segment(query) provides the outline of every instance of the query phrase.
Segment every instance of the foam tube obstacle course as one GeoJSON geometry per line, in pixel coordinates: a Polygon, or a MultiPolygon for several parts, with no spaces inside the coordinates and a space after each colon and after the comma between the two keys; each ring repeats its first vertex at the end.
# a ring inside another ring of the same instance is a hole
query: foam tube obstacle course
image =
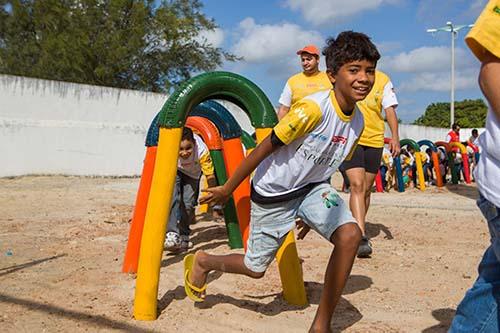
{"type": "Polygon", "coordinates": [[[458,173],[457,169],[454,164],[453,152],[451,147],[449,143],[442,141],[439,141],[435,142],[436,147],[442,147],[445,149],[447,157],[448,166],[451,170],[451,176],[452,184],[458,184],[458,173]]]}
{"type": "Polygon", "coordinates": [[[425,146],[429,147],[431,149],[432,153],[431,159],[432,159],[433,168],[435,172],[436,178],[436,185],[439,187],[443,187],[443,182],[441,172],[439,166],[439,158],[436,145],[429,140],[421,140],[416,143],[420,146],[420,147],[425,146]]]}
{"type": "Polygon", "coordinates": [[[470,172],[469,161],[467,150],[465,146],[461,143],[457,142],[452,142],[448,144],[453,148],[453,147],[457,147],[462,155],[463,169],[464,176],[466,184],[471,184],[470,172]]]}
{"type": "Polygon", "coordinates": [[[408,146],[412,147],[415,151],[414,155],[417,173],[418,181],[418,186],[420,190],[424,191],[425,189],[425,180],[423,172],[422,159],[420,150],[420,146],[413,140],[409,139],[404,139],[400,141],[400,145],[401,147],[408,146]]]}
{"type": "MultiPolygon", "coordinates": [[[[141,239],[148,198],[150,190],[159,136],[159,129],[158,125],[159,113],[153,120],[149,128],[146,140],[146,144],[147,148],[143,171],[135,205],[122,271],[125,273],[136,273],[138,264],[141,239]]],[[[214,165],[216,180],[217,178],[219,184],[223,184],[227,179],[225,166],[221,151],[222,149],[222,141],[216,127],[209,121],[203,118],[197,117],[188,117],[186,125],[194,130],[201,135],[210,152],[214,165]]],[[[232,196],[224,208],[224,217],[228,238],[230,248],[243,248],[234,202],[232,196]]]]}
{"type": "MultiPolygon", "coordinates": [[[[168,214],[168,209],[172,202],[172,189],[175,183],[179,146],[183,127],[186,121],[189,111],[202,102],[209,99],[220,99],[235,103],[249,115],[252,124],[256,129],[257,138],[259,142],[269,133],[277,120],[274,108],[265,95],[255,84],[243,77],[232,73],[224,72],[212,72],[199,75],[185,82],[168,98],[159,114],[159,138],[150,194],[148,200],[141,243],[134,302],[134,317],[138,320],[155,320],[157,316],[157,302],[160,268],[168,214]]],[[[283,287],[284,298],[290,303],[296,305],[306,305],[307,301],[301,268],[292,230],[288,235],[286,240],[278,252],[277,259],[283,287]]]]}

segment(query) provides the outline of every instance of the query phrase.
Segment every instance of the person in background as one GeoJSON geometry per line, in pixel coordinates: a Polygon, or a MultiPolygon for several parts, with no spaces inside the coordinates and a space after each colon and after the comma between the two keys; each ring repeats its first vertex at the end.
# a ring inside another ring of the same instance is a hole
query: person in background
{"type": "Polygon", "coordinates": [[[384,146],[383,151],[381,163],[380,170],[382,181],[382,183],[384,190],[388,192],[392,186],[393,176],[393,157],[391,152],[385,147],[384,146]]]}
{"type": "Polygon", "coordinates": [[[320,52],[315,45],[308,45],[296,52],[300,56],[301,64],[303,71],[292,76],[287,81],[279,99],[280,106],[277,115],[279,120],[285,116],[290,109],[291,105],[304,97],[321,90],[327,90],[332,88],[332,85],[326,73],[319,70],[320,52]]]}
{"type": "Polygon", "coordinates": [[[434,179],[433,174],[432,162],[431,160],[432,152],[431,148],[427,148],[423,154],[424,155],[423,160],[423,169],[425,181],[427,182],[426,185],[429,185],[433,180],[434,179]]]}
{"type": "Polygon", "coordinates": [[[467,332],[499,332],[500,286],[500,147],[500,6],[500,0],[490,0],[465,39],[467,44],[474,54],[482,62],[479,77],[479,85],[489,104],[489,108],[486,119],[485,130],[478,139],[478,144],[481,149],[481,157],[475,169],[475,177],[479,195],[477,204],[488,224],[490,235],[490,244],[483,256],[478,268],[479,275],[472,288],[468,290],[458,307],[450,328],[450,333],[467,332]]]}
{"type": "Polygon", "coordinates": [[[398,156],[400,149],[398,123],[396,109],[398,102],[392,83],[388,75],[377,70],[375,77],[375,83],[369,95],[357,105],[363,114],[365,122],[365,127],[352,158],[343,162],[340,170],[346,173],[350,183],[350,207],[353,214],[360,226],[363,236],[357,254],[359,258],[368,258],[372,253],[372,245],[366,234],[365,222],[369,207],[373,184],[380,165],[384,143],[384,134],[385,130],[384,113],[391,132],[391,139],[389,143],[389,148],[393,156],[398,156]]]}
{"type": "Polygon", "coordinates": [[[452,126],[452,128],[448,133],[446,137],[445,141],[449,143],[454,142],[460,142],[460,127],[457,123],[453,123],[452,126]]]}
{"type": "Polygon", "coordinates": [[[478,144],[476,142],[479,135],[478,132],[478,130],[474,128],[471,132],[471,136],[469,138],[468,143],[470,143],[474,145],[478,144]]]}

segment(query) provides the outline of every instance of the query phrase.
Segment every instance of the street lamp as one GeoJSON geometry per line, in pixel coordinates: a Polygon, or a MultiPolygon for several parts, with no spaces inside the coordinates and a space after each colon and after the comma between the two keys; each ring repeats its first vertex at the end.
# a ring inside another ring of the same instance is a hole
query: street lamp
{"type": "Polygon", "coordinates": [[[470,28],[474,26],[473,24],[465,25],[453,25],[451,21],[448,21],[444,27],[437,28],[427,29],[427,32],[433,34],[437,32],[442,32],[442,31],[451,33],[451,92],[450,115],[450,128],[454,121],[454,70],[455,56],[454,54],[455,40],[458,34],[458,31],[464,28],[470,28]]]}

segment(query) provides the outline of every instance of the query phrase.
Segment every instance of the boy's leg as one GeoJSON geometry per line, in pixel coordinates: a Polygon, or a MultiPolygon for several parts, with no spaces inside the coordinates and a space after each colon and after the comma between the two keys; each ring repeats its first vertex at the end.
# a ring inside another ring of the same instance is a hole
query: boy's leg
{"type": "Polygon", "coordinates": [[[189,275],[189,280],[194,286],[201,287],[206,283],[207,277],[209,272],[214,271],[245,275],[252,278],[260,278],[264,276],[265,272],[255,272],[246,267],[244,260],[244,255],[240,254],[218,255],[211,255],[200,250],[195,253],[195,258],[192,270],[189,275]]]}
{"type": "Polygon", "coordinates": [[[179,234],[179,228],[178,223],[180,216],[180,202],[181,198],[180,194],[181,184],[181,178],[178,171],[176,177],[175,186],[173,190],[172,204],[170,212],[169,219],[167,227],[167,232],[174,232],[179,234]]]}
{"type": "Polygon", "coordinates": [[[173,191],[172,203],[170,211],[169,219],[167,227],[167,232],[164,245],[167,251],[177,252],[180,248],[181,243],[180,239],[179,230],[180,208],[181,195],[180,197],[181,179],[178,171],[177,173],[175,185],[173,191]]]}
{"type": "Polygon", "coordinates": [[[500,208],[495,206],[480,195],[478,201],[478,205],[484,216],[488,224],[491,238],[491,243],[489,247],[486,251],[478,268],[479,274],[478,278],[471,289],[467,291],[464,298],[459,305],[449,331],[453,333],[460,332],[498,332],[500,328],[500,256],[500,208]]]}
{"type": "Polygon", "coordinates": [[[224,255],[222,256],[210,255],[202,251],[196,252],[195,258],[192,271],[189,277],[190,282],[197,287],[204,286],[208,273],[213,270],[230,273],[241,274],[254,278],[261,278],[264,274],[267,268],[274,258],[276,253],[286,237],[287,233],[294,228],[297,208],[300,203],[300,199],[296,199],[291,201],[281,203],[265,205],[256,204],[252,202],[251,213],[250,232],[247,244],[247,250],[245,255],[237,254],[224,255]]]}
{"type": "Polygon", "coordinates": [[[182,198],[181,207],[181,216],[179,226],[179,231],[182,236],[189,236],[190,232],[190,228],[189,226],[195,222],[195,208],[197,204],[198,195],[199,189],[199,179],[192,178],[186,175],[182,175],[182,183],[181,194],[182,198]]]}
{"type": "Polygon", "coordinates": [[[328,262],[327,268],[325,273],[324,284],[320,299],[318,308],[313,322],[311,326],[311,332],[330,332],[330,324],[335,308],[339,301],[344,288],[351,271],[358,248],[358,244],[361,238],[361,233],[359,227],[354,223],[341,225],[331,237],[331,242],[335,245],[328,262]]]}
{"type": "Polygon", "coordinates": [[[347,205],[332,187],[327,184],[320,184],[313,189],[306,196],[299,208],[298,215],[309,226],[334,244],[334,248],[330,257],[326,270],[323,290],[321,295],[318,309],[315,318],[311,327],[311,331],[330,331],[330,322],[335,308],[340,298],[341,294],[351,270],[361,237],[361,232],[347,205]]]}

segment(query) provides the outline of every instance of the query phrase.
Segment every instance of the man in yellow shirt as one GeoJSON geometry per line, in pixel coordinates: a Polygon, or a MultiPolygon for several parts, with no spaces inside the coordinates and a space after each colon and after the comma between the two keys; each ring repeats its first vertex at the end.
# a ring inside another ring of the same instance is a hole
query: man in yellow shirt
{"type": "Polygon", "coordinates": [[[279,100],[280,106],[278,113],[278,119],[280,119],[287,114],[292,104],[305,97],[321,90],[331,89],[332,87],[331,83],[326,73],[319,70],[319,64],[320,52],[316,46],[312,45],[308,45],[296,52],[300,57],[303,71],[294,75],[288,79],[279,100]]]}
{"type": "Polygon", "coordinates": [[[382,111],[385,110],[385,115],[391,131],[392,138],[389,147],[391,152],[395,157],[399,153],[400,147],[399,142],[398,123],[397,116],[395,111],[398,103],[390,78],[384,73],[377,70],[375,74],[375,83],[370,93],[364,100],[356,103],[363,114],[365,122],[365,127],[357,146],[351,159],[344,161],[340,168],[347,176],[349,180],[351,192],[350,197],[350,208],[360,227],[363,235],[358,251],[358,257],[369,257],[372,252],[371,244],[366,236],[365,229],[365,221],[370,202],[371,190],[380,165],[384,144],[384,132],[385,126],[382,111]]]}

